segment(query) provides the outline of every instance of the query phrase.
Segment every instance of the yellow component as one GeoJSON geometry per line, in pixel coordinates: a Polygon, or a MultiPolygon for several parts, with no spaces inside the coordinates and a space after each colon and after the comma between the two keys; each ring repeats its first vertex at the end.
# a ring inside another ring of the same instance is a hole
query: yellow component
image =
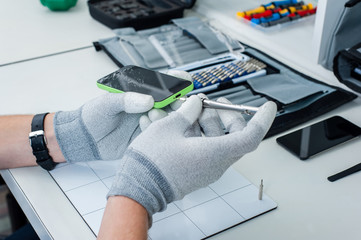
{"type": "Polygon", "coordinates": [[[245,15],[249,16],[256,13],[262,13],[266,10],[264,6],[261,6],[257,8],[251,10],[245,11],[245,15]]]}
{"type": "Polygon", "coordinates": [[[245,15],[245,13],[243,12],[237,12],[236,15],[238,18],[243,18],[245,15]]]}
{"type": "Polygon", "coordinates": [[[291,14],[292,13],[293,13],[297,11],[298,10],[294,7],[288,7],[288,8],[291,14]]]}
{"type": "Polygon", "coordinates": [[[299,10],[309,10],[313,9],[313,7],[312,3],[310,3],[306,5],[302,5],[302,6],[297,8],[295,7],[290,7],[288,8],[291,13],[295,12],[299,10]]]}
{"type": "Polygon", "coordinates": [[[288,9],[284,9],[280,11],[279,10],[279,14],[281,14],[281,15],[288,12],[288,9]]]}
{"type": "Polygon", "coordinates": [[[262,6],[259,7],[251,10],[249,10],[242,12],[237,12],[236,15],[238,18],[244,18],[245,16],[249,16],[253,14],[262,13],[266,10],[269,9],[274,9],[275,7],[272,3],[271,5],[266,7],[262,6]]]}

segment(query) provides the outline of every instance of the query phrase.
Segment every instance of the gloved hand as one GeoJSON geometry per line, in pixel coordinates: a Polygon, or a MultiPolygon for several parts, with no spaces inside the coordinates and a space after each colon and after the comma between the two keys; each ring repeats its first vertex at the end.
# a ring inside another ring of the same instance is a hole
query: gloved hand
{"type": "Polygon", "coordinates": [[[196,136],[185,137],[185,133],[194,123],[197,119],[201,119],[202,105],[201,99],[197,96],[192,96],[176,111],[172,112],[166,117],[154,122],[132,142],[123,157],[108,196],[120,195],[128,197],[136,201],[146,208],[150,218],[154,213],[164,210],[167,204],[173,201],[181,199],[187,194],[195,190],[206,186],[218,180],[225,171],[245,154],[256,149],[273,122],[276,112],[276,105],[272,102],[266,102],[247,124],[238,112],[224,110],[216,110],[223,124],[203,129],[206,137],[196,136]],[[224,135],[223,126],[228,130],[229,134],[224,135]]]}
{"type": "Polygon", "coordinates": [[[97,160],[115,160],[121,158],[124,152],[134,137],[140,134],[139,123],[139,119],[143,113],[148,111],[154,106],[154,101],[151,96],[132,92],[122,93],[107,93],[88,102],[80,108],[74,111],[60,112],[56,113],[54,119],[54,127],[58,143],[67,162],[73,162],[97,160]]]}
{"type": "MultiPolygon", "coordinates": [[[[219,136],[224,134],[224,130],[222,126],[218,115],[215,109],[209,108],[202,109],[202,113],[198,120],[196,121],[185,131],[184,136],[189,137],[201,136],[202,134],[201,128],[202,129],[205,136],[219,136]]],[[[162,109],[151,109],[148,113],[141,116],[140,121],[140,127],[142,131],[145,131],[147,127],[151,125],[154,122],[168,116],[168,113],[175,111],[180,108],[184,101],[182,100],[178,100],[170,104],[170,105],[166,110],[162,109]]],[[[206,95],[202,93],[197,95],[202,98],[206,98],[208,99],[206,95]]],[[[239,114],[235,114],[242,119],[244,118],[239,114]]]]}

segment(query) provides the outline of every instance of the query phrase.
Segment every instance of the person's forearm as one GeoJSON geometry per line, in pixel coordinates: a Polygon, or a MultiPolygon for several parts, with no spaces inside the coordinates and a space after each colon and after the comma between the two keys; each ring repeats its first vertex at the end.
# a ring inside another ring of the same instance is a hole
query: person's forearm
{"type": "MultiPolygon", "coordinates": [[[[31,130],[31,123],[34,115],[15,115],[13,116],[0,116],[0,169],[21,167],[28,166],[36,166],[36,160],[29,143],[29,134],[31,130]]],[[[65,161],[57,142],[53,126],[53,121],[54,113],[46,115],[44,126],[44,130],[47,141],[47,145],[50,155],[55,162],[63,162],[65,161]]]]}
{"type": "Polygon", "coordinates": [[[102,221],[98,237],[99,240],[105,240],[109,239],[114,240],[118,239],[137,240],[147,240],[147,232],[149,224],[148,218],[148,214],[145,208],[141,205],[135,201],[129,198],[121,196],[113,196],[109,197],[102,221]]]}

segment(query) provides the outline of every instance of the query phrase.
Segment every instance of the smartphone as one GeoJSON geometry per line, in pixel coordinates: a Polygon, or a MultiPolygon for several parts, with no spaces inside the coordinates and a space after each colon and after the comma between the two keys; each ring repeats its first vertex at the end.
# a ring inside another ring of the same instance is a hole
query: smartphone
{"type": "Polygon", "coordinates": [[[339,116],[335,116],[319,122],[309,126],[280,137],[276,139],[278,143],[289,151],[297,156],[302,160],[306,160],[310,157],[335,146],[355,138],[361,135],[361,128],[358,126],[339,116]]]}
{"type": "Polygon", "coordinates": [[[188,80],[183,79],[168,75],[158,72],[132,65],[128,65],[102,78],[97,81],[97,86],[102,89],[107,91],[116,93],[129,92],[136,92],[153,96],[155,101],[154,108],[162,108],[193,90],[193,82],[188,80]]]}

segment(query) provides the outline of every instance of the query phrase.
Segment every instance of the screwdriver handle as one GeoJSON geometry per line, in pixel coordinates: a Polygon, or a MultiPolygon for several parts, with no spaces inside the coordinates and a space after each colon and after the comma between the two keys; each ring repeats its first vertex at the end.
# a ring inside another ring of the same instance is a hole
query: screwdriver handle
{"type": "Polygon", "coordinates": [[[203,107],[218,109],[228,110],[232,110],[239,111],[244,114],[250,115],[254,115],[259,109],[258,107],[255,107],[243,105],[236,105],[225,103],[218,102],[207,99],[203,98],[205,99],[202,99],[203,105],[203,107]]]}

